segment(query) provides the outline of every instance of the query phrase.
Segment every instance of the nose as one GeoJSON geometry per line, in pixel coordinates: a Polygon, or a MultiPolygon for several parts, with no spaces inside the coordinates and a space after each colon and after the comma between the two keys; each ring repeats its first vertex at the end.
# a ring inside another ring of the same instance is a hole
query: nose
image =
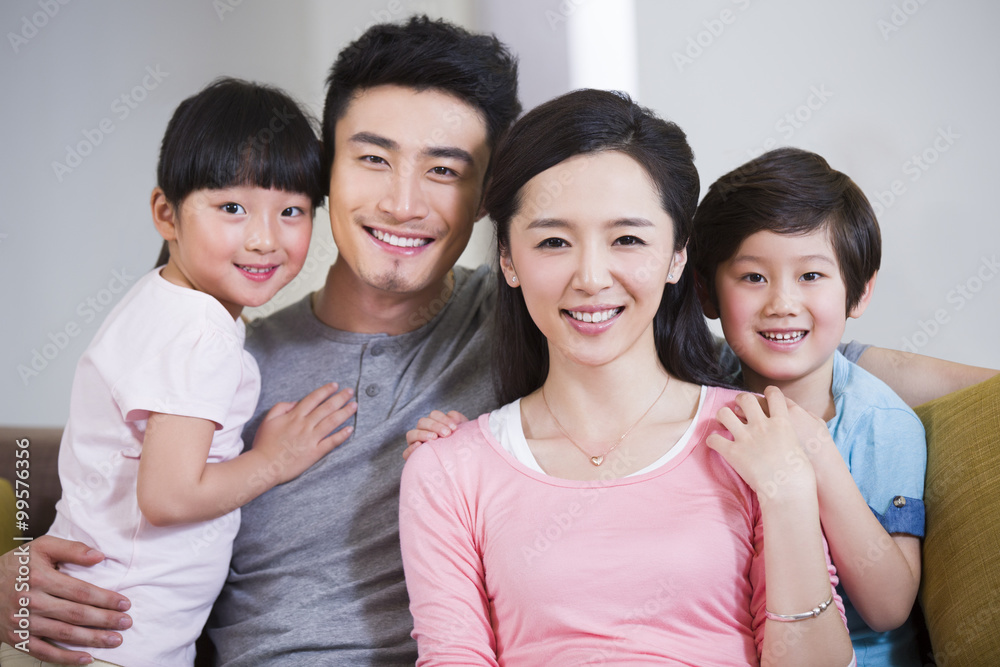
{"type": "Polygon", "coordinates": [[[768,293],[768,298],[765,305],[764,314],[768,316],[779,317],[785,317],[797,314],[798,310],[798,301],[795,288],[782,282],[773,283],[768,293]]]}
{"type": "Polygon", "coordinates": [[[379,202],[379,209],[399,222],[404,222],[426,217],[429,211],[426,197],[423,188],[424,184],[420,174],[413,168],[402,168],[393,172],[390,178],[389,188],[379,202]]]}
{"type": "Polygon", "coordinates": [[[275,250],[277,243],[275,233],[276,220],[272,220],[267,214],[252,215],[248,222],[245,235],[245,249],[261,253],[268,253],[275,250]]]}
{"type": "Polygon", "coordinates": [[[596,294],[612,285],[614,281],[611,267],[609,254],[605,248],[597,244],[586,244],[580,250],[578,257],[578,262],[571,287],[575,289],[590,295],[596,294]]]}

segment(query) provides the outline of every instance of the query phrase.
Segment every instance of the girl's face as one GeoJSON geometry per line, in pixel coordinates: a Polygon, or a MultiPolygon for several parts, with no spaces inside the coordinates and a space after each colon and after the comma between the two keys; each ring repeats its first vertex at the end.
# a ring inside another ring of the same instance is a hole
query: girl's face
{"type": "Polygon", "coordinates": [[[652,325],[666,283],[677,283],[686,262],[686,250],[674,251],[673,219],[661,208],[660,198],[644,168],[622,152],[609,151],[575,156],[535,176],[520,190],[521,206],[511,221],[509,250],[500,258],[507,285],[521,289],[532,319],[547,339],[552,363],[560,357],[582,365],[602,365],[628,355],[637,355],[638,363],[650,363],[649,355],[656,356],[652,325]]]}
{"type": "Polygon", "coordinates": [[[159,188],[154,189],[151,202],[155,224],[163,237],[169,242],[170,258],[161,275],[171,282],[214,296],[236,319],[244,308],[263,305],[298,274],[306,258],[312,229],[311,200],[304,194],[252,186],[239,186],[221,189],[201,189],[190,193],[175,210],[169,203],[159,188]]]}

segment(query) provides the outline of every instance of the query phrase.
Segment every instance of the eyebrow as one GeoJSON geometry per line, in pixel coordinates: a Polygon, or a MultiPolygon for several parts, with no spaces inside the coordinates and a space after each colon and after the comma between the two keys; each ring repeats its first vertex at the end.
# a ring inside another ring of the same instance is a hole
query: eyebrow
{"type": "MultiPolygon", "coordinates": [[[[627,228],[646,228],[656,226],[653,222],[644,218],[621,218],[609,222],[606,227],[610,229],[627,228]]],[[[527,230],[540,229],[559,229],[572,227],[572,224],[565,220],[554,218],[541,218],[531,221],[526,228],[527,230]]]]}
{"type": "MultiPolygon", "coordinates": [[[[837,262],[829,257],[824,255],[806,255],[792,258],[797,261],[806,261],[808,262],[817,261],[833,265],[837,265],[837,262]]],[[[752,255],[739,255],[732,259],[732,263],[743,262],[756,262],[761,263],[766,262],[768,258],[752,255]]]]}
{"type": "MultiPolygon", "coordinates": [[[[447,146],[427,146],[421,151],[421,155],[433,158],[455,159],[474,166],[474,159],[470,152],[459,147],[447,146]]],[[[385,150],[398,152],[402,149],[399,143],[386,137],[366,131],[362,131],[351,136],[348,141],[355,144],[368,144],[377,146],[385,150]]]]}

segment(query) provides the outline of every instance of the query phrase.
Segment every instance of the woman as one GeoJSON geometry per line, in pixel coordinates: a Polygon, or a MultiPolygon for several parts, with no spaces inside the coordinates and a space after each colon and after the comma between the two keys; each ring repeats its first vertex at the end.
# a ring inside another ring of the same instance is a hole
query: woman
{"type": "Polygon", "coordinates": [[[718,388],[711,341],[685,265],[687,240],[700,186],[684,132],[620,95],[587,89],[568,94],[536,108],[516,124],[497,152],[485,204],[498,229],[499,271],[497,370],[501,409],[462,426],[452,437],[423,445],[412,453],[403,473],[400,528],[406,578],[422,664],[758,664],[849,664],[853,655],[843,619],[834,609],[833,576],[820,530],[814,476],[790,423],[790,409],[800,421],[808,418],[771,387],[765,395],[769,416],[754,396],[718,388]]]}

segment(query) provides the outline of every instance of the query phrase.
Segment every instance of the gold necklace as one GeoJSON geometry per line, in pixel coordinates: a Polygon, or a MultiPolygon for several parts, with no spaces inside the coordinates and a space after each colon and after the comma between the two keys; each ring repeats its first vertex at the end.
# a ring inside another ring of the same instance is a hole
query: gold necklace
{"type": "Polygon", "coordinates": [[[552,417],[562,435],[584,454],[595,467],[602,465],[606,456],[619,446],[633,429],[644,419],[661,398],[669,384],[670,376],[668,375],[667,380],[661,391],[653,402],[637,420],[630,426],[626,430],[614,443],[611,447],[599,455],[591,455],[572,439],[565,430],[552,410],[547,400],[545,393],[545,385],[543,384],[541,390],[542,398],[547,410],[552,417]]]}

